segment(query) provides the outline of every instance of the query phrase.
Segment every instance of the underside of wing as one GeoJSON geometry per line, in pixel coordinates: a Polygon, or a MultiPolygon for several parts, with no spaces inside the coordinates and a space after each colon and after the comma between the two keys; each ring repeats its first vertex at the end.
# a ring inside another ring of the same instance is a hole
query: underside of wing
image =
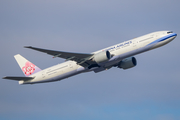
{"type": "Polygon", "coordinates": [[[90,60],[92,59],[90,58],[92,58],[94,54],[90,54],[78,53],[65,52],[61,51],[50,50],[39,48],[34,47],[30,46],[25,46],[25,48],[29,48],[35,50],[46,53],[53,56],[55,57],[53,58],[58,57],[63,58],[67,60],[70,60],[78,62],[76,63],[84,67],[87,67],[91,65],[91,64],[95,64],[95,62],[90,60]]]}
{"type": "Polygon", "coordinates": [[[22,80],[27,81],[35,78],[33,77],[20,77],[10,76],[6,76],[8,77],[3,77],[3,79],[6,79],[20,81],[22,80]]]}

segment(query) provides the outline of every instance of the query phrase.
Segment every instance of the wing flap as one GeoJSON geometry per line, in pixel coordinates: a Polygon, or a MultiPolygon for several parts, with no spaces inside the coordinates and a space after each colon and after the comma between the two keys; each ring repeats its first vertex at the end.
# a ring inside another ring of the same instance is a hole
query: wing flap
{"type": "Polygon", "coordinates": [[[30,46],[25,46],[25,48],[29,48],[35,50],[46,53],[50,55],[53,55],[54,57],[58,57],[66,59],[73,57],[76,58],[84,58],[88,57],[93,56],[93,54],[89,54],[77,53],[66,52],[60,51],[50,50],[39,48],[34,47],[30,46]]]}
{"type": "Polygon", "coordinates": [[[20,80],[27,81],[35,78],[33,77],[21,77],[9,76],[5,76],[7,77],[3,77],[3,79],[7,79],[11,80],[22,81],[20,80]]]}
{"type": "Polygon", "coordinates": [[[25,46],[25,48],[29,48],[35,50],[46,53],[53,56],[53,58],[58,57],[63,58],[67,60],[70,60],[78,62],[76,63],[78,64],[84,66],[82,67],[87,67],[91,64],[94,63],[94,62],[90,60],[94,54],[90,54],[78,53],[66,52],[60,51],[50,50],[39,48],[34,47],[30,46],[25,46]]]}

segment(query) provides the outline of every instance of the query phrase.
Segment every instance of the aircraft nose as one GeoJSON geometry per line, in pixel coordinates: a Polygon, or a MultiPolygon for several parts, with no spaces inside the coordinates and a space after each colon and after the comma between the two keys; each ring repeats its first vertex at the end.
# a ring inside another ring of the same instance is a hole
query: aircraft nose
{"type": "Polygon", "coordinates": [[[175,38],[177,35],[175,32],[174,34],[175,38]]]}
{"type": "Polygon", "coordinates": [[[177,36],[177,34],[175,33],[172,34],[173,39],[171,40],[174,40],[177,36]]]}

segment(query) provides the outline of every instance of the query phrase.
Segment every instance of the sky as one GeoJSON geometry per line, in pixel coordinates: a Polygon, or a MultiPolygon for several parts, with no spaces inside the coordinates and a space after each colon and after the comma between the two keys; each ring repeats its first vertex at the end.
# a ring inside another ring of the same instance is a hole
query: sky
{"type": "MultiPolygon", "coordinates": [[[[37,120],[41,119],[48,120],[50,119],[55,120],[116,120],[180,120],[180,95],[179,62],[180,40],[178,35],[175,40],[164,46],[135,56],[137,60],[137,66],[133,68],[125,70],[114,68],[98,73],[91,72],[78,75],[57,82],[29,85],[19,85],[17,81],[0,79],[0,120],[37,120]]],[[[64,59],[56,58],[53,59],[50,55],[24,48],[24,46],[31,46],[62,51],[84,53],[90,53],[149,33],[157,31],[167,30],[171,30],[179,35],[180,31],[180,15],[179,0],[153,0],[149,1],[139,0],[85,0],[31,0],[27,1],[21,0],[1,0],[0,3],[0,68],[0,77],[9,76],[24,76],[13,56],[17,54],[20,54],[33,63],[42,69],[64,62],[64,59]]]]}

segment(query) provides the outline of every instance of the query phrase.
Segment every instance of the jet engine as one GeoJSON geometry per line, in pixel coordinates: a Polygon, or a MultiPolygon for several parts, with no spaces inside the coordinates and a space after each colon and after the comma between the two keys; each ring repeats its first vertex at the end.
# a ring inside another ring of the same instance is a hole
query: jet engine
{"type": "Polygon", "coordinates": [[[128,57],[130,58],[126,58],[119,62],[118,67],[118,68],[127,69],[131,68],[137,65],[137,62],[135,57],[128,57]]]}
{"type": "Polygon", "coordinates": [[[109,51],[105,51],[95,54],[93,60],[97,63],[99,64],[100,63],[108,61],[111,57],[111,55],[109,51]]]}

